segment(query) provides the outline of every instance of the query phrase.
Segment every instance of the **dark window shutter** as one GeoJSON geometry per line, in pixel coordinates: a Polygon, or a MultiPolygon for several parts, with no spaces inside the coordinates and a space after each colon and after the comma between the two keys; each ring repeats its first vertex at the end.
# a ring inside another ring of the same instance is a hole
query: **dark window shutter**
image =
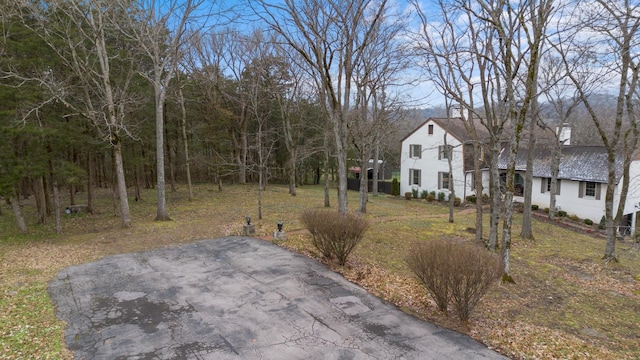
{"type": "Polygon", "coordinates": [[[601,196],[601,184],[599,183],[596,184],[595,192],[595,196],[596,200],[600,200],[601,196]]]}
{"type": "Polygon", "coordinates": [[[541,178],[541,187],[540,191],[541,193],[545,193],[547,188],[548,178],[541,178]]]}
{"type": "Polygon", "coordinates": [[[585,182],[580,182],[579,185],[579,198],[583,198],[584,197],[585,187],[585,182]]]}
{"type": "Polygon", "coordinates": [[[556,181],[556,195],[560,195],[561,185],[561,181],[562,180],[558,179],[556,181]]]}

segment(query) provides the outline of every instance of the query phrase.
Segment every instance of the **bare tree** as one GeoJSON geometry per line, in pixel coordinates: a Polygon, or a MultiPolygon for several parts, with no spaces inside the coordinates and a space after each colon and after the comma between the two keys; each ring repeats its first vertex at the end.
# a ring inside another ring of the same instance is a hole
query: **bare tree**
{"type": "Polygon", "coordinates": [[[173,0],[167,1],[145,0],[118,0],[122,9],[130,13],[131,23],[126,27],[121,28],[122,33],[134,41],[151,63],[151,72],[140,72],[152,85],[154,89],[155,112],[157,196],[157,208],[156,221],[170,220],[166,207],[164,139],[164,105],[169,85],[174,76],[181,57],[181,51],[184,45],[188,40],[189,34],[193,34],[205,27],[213,6],[204,0],[173,0]],[[204,9],[205,4],[212,7],[208,9],[204,9]]]}
{"type": "MultiPolygon", "coordinates": [[[[640,45],[640,4],[626,1],[612,1],[597,0],[584,9],[579,1],[575,5],[574,22],[569,24],[559,36],[554,46],[566,67],[567,73],[599,134],[607,152],[608,184],[605,197],[605,212],[607,239],[604,256],[605,261],[616,260],[615,249],[616,234],[615,215],[620,212],[614,209],[614,192],[619,174],[617,172],[618,151],[635,149],[637,142],[637,123],[634,103],[637,99],[638,78],[640,70],[640,60],[637,50],[640,45]],[[599,92],[612,92],[616,99],[616,107],[612,129],[608,128],[606,119],[595,109],[593,96],[599,92]],[[626,122],[627,126],[631,131],[624,131],[626,122]]],[[[629,178],[628,167],[630,158],[623,154],[623,181],[621,195],[626,195],[629,178]]],[[[625,206],[626,196],[621,196],[618,205],[622,210],[625,206]]]]}
{"type": "Polygon", "coordinates": [[[551,150],[551,161],[550,165],[551,173],[551,177],[549,181],[549,217],[552,221],[556,215],[556,197],[558,193],[559,183],[558,178],[560,161],[563,147],[571,143],[571,139],[564,139],[563,134],[567,131],[572,131],[570,122],[571,116],[580,103],[580,99],[577,95],[575,89],[568,81],[564,65],[560,59],[556,56],[548,55],[543,60],[543,65],[546,71],[542,72],[540,77],[541,89],[541,93],[546,99],[548,111],[552,115],[552,119],[539,119],[538,123],[552,139],[551,143],[545,143],[551,150]]]}
{"type": "Polygon", "coordinates": [[[523,128],[531,103],[536,96],[535,84],[538,74],[539,59],[548,20],[552,10],[551,1],[543,0],[532,2],[513,3],[506,1],[464,1],[439,2],[445,21],[440,23],[445,29],[444,47],[428,26],[428,18],[422,12],[423,36],[428,54],[441,61],[430,68],[440,81],[438,85],[447,90],[446,95],[454,97],[467,109],[474,111],[469,105],[468,94],[475,91],[474,85],[479,85],[484,107],[484,113],[481,118],[491,137],[492,152],[491,167],[491,194],[494,198],[489,246],[494,249],[497,239],[497,218],[499,178],[497,171],[497,156],[500,150],[500,139],[506,121],[510,122],[508,163],[506,176],[504,214],[502,233],[502,256],[505,267],[504,281],[512,281],[510,274],[510,249],[516,156],[523,128]],[[462,37],[460,29],[461,23],[466,34],[462,37]],[[444,59],[453,52],[453,60],[444,59]],[[460,64],[464,72],[455,68],[460,64]]]}
{"type": "MultiPolygon", "coordinates": [[[[386,9],[380,16],[376,26],[371,29],[370,44],[363,51],[364,55],[361,62],[355,66],[354,77],[354,83],[357,89],[352,122],[350,126],[352,143],[357,152],[361,171],[360,183],[359,212],[366,213],[366,204],[368,200],[368,173],[369,163],[375,153],[379,150],[382,140],[393,133],[394,122],[405,102],[401,100],[397,88],[401,84],[400,73],[410,67],[410,59],[406,44],[398,39],[405,30],[404,18],[386,9]]],[[[374,193],[377,194],[377,179],[378,155],[373,157],[373,179],[374,193]]]]}
{"type": "Polygon", "coordinates": [[[130,45],[113,35],[118,29],[113,25],[124,22],[123,14],[113,1],[102,0],[84,1],[52,1],[41,3],[21,0],[16,4],[22,13],[24,24],[28,24],[46,43],[54,52],[72,75],[69,79],[64,73],[47,72],[40,79],[33,79],[48,89],[53,99],[63,102],[72,111],[90,120],[99,134],[112,148],[117,182],[117,194],[120,204],[120,213],[123,226],[128,227],[131,221],[122,155],[122,136],[132,136],[127,126],[125,109],[132,101],[128,90],[138,65],[134,55],[124,50],[130,45]]]}
{"type": "MultiPolygon", "coordinates": [[[[503,106],[493,106],[490,97],[493,91],[488,80],[492,78],[492,60],[489,46],[483,46],[484,42],[491,43],[494,35],[487,27],[476,23],[472,13],[465,10],[464,2],[453,3],[442,1],[437,1],[439,12],[437,17],[430,18],[417,2],[413,2],[421,21],[421,27],[417,37],[417,54],[425,59],[419,63],[439,91],[453,102],[459,104],[466,129],[473,141],[473,152],[478,155],[486,144],[490,154],[490,193],[492,198],[488,247],[494,251],[497,245],[500,210],[500,184],[497,163],[506,118],[503,106]],[[480,137],[478,127],[485,128],[489,135],[488,139],[480,137]],[[475,96],[481,97],[480,105],[476,105],[475,96]]],[[[474,186],[476,193],[476,231],[475,240],[481,243],[483,230],[483,186],[479,156],[474,156],[474,186]]]]}
{"type": "Polygon", "coordinates": [[[313,0],[274,2],[260,0],[254,9],[257,15],[276,31],[293,50],[299,53],[313,73],[322,88],[320,94],[326,96],[321,100],[327,104],[329,122],[332,128],[338,168],[338,211],[345,214],[347,210],[347,150],[349,114],[354,93],[353,84],[355,67],[363,61],[364,50],[370,45],[374,30],[377,26],[381,16],[386,9],[387,1],[361,0],[352,1],[340,0],[313,0]]]}

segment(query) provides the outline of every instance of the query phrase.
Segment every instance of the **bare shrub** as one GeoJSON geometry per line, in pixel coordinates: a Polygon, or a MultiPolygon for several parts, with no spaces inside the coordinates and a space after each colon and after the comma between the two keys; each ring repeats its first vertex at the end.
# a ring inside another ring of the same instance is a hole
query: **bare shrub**
{"type": "Polygon", "coordinates": [[[409,267],[422,283],[425,287],[436,303],[438,310],[446,313],[450,297],[449,286],[448,269],[450,262],[449,257],[453,249],[453,243],[449,241],[429,241],[417,244],[407,256],[406,261],[409,267]]]}
{"type": "Polygon", "coordinates": [[[416,245],[408,255],[406,261],[410,268],[423,284],[436,303],[439,310],[446,313],[451,300],[461,322],[467,322],[470,314],[481,298],[502,274],[503,270],[501,261],[499,257],[479,247],[455,243],[451,241],[433,240],[416,245]]]}
{"type": "Polygon", "coordinates": [[[479,247],[470,245],[456,245],[453,253],[449,276],[451,297],[453,305],[461,322],[466,323],[468,320],[471,312],[476,306],[482,297],[495,282],[500,278],[503,273],[503,267],[500,257],[479,247]]]}
{"type": "Polygon", "coordinates": [[[333,255],[335,255],[340,265],[344,265],[348,257],[355,247],[362,239],[369,226],[368,221],[364,218],[355,214],[340,214],[334,211],[317,209],[304,211],[301,217],[302,222],[312,235],[313,244],[322,254],[325,258],[329,258],[333,255]]]}
{"type": "Polygon", "coordinates": [[[317,250],[321,253],[324,258],[330,259],[333,253],[333,250],[331,244],[330,239],[327,235],[332,227],[333,214],[328,211],[323,211],[316,209],[304,211],[301,216],[301,221],[310,233],[312,236],[312,243],[317,250]]]}

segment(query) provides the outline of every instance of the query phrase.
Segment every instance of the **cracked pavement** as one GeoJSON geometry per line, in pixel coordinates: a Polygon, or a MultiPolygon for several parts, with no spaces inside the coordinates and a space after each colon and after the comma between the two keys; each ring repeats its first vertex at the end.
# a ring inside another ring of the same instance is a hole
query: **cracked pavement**
{"type": "Polygon", "coordinates": [[[420,320],[373,296],[316,261],[261,240],[245,237],[226,237],[182,246],[108,257],[98,261],[64,269],[49,284],[51,299],[57,306],[57,316],[68,323],[65,336],[67,346],[78,359],[507,359],[467,336],[420,320]]]}

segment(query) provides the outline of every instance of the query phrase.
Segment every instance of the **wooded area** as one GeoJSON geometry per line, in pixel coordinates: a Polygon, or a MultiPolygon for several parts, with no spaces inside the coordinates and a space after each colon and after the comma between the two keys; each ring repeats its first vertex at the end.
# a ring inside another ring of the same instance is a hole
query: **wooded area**
{"type": "MultiPolygon", "coordinates": [[[[491,135],[487,147],[491,165],[491,216],[488,248],[501,248],[508,278],[516,154],[521,145],[534,146],[536,127],[553,128],[578,118],[589,119],[598,141],[608,149],[610,183],[617,182],[614,169],[617,153],[624,152],[626,170],[636,149],[640,32],[640,5],[625,1],[484,1],[458,0],[397,4],[382,0],[313,0],[253,1],[243,4],[198,0],[81,0],[4,1],[0,11],[2,26],[0,70],[0,196],[10,205],[23,232],[29,231],[20,209],[21,198],[35,196],[40,224],[55,218],[57,232],[62,232],[60,192],[68,192],[71,204],[77,204],[76,193],[81,190],[90,212],[94,186],[114,189],[114,213],[121,217],[123,226],[131,225],[128,190],[133,189],[133,200],[140,201],[142,188],[157,188],[157,220],[170,220],[164,192],[174,190],[178,183],[209,182],[258,183],[259,192],[270,182],[288,183],[291,196],[301,182],[325,183],[325,206],[329,206],[330,180],[337,182],[339,213],[347,210],[347,173],[350,165],[366,169],[371,159],[375,178],[379,158],[393,166],[399,162],[399,138],[410,108],[422,105],[410,92],[413,84],[430,81],[448,106],[458,105],[467,118],[471,135],[479,125],[491,135]],[[510,153],[504,197],[500,196],[497,158],[506,143],[510,153]],[[603,94],[616,109],[598,107],[603,94]]],[[[615,225],[625,201],[613,208],[613,187],[607,187],[607,259],[615,258],[615,225]]],[[[368,194],[366,177],[362,177],[358,211],[365,214],[368,194]]],[[[533,238],[529,209],[526,205],[522,237],[533,238]]],[[[482,201],[477,202],[477,227],[482,234],[482,201]]],[[[524,195],[531,192],[530,178],[524,195]]],[[[475,189],[482,190],[480,177],[475,189]]]]}

